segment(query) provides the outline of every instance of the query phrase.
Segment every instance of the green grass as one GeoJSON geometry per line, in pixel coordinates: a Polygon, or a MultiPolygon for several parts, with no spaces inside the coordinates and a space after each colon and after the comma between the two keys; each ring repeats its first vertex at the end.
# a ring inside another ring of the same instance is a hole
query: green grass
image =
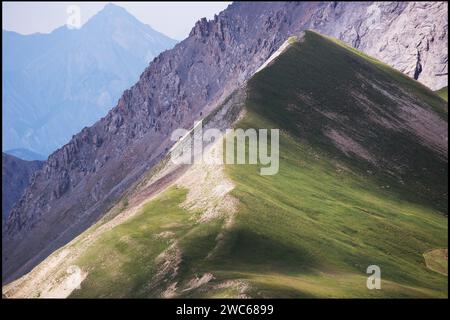
{"type": "Polygon", "coordinates": [[[172,188],[153,201],[147,204],[137,216],[105,233],[85,252],[76,264],[90,273],[84,282],[81,289],[74,292],[71,297],[133,297],[152,296],[146,285],[155,274],[155,258],[170,245],[169,239],[158,239],[154,236],[165,231],[172,231],[178,236],[184,235],[190,228],[192,224],[189,220],[192,214],[188,213],[178,206],[185,199],[186,191],[181,189],[172,188]]]}
{"type": "Polygon", "coordinates": [[[405,121],[399,117],[399,106],[398,102],[374,89],[374,85],[407,104],[420,104],[423,108],[436,111],[442,118],[446,119],[447,104],[430,90],[396,71],[373,60],[354,50],[333,42],[312,32],[306,32],[304,42],[291,45],[272,65],[255,75],[248,84],[252,96],[247,103],[247,108],[264,119],[270,119],[270,126],[281,128],[290,135],[309,142],[313,147],[326,151],[330,157],[337,158],[362,172],[369,170],[379,179],[379,183],[403,189],[402,195],[406,200],[415,201],[419,200],[446,213],[448,209],[447,198],[442,196],[448,193],[448,170],[447,159],[437,156],[434,151],[420,144],[418,137],[408,132],[391,129],[374,120],[375,117],[390,119],[391,123],[405,121]],[[345,157],[323,133],[331,128],[351,137],[382,163],[377,167],[356,157],[345,157]],[[363,102],[356,97],[363,97],[363,102]]]}
{"type": "MultiPolygon", "coordinates": [[[[400,85],[405,89],[408,94],[419,97],[433,108],[444,118],[448,118],[448,111],[444,104],[438,100],[438,95],[429,88],[417,81],[414,81],[409,77],[403,73],[376,59],[360,51],[337,39],[330,37],[317,34],[316,35],[335,43],[339,46],[348,51],[353,53],[354,55],[363,58],[358,62],[366,62],[370,68],[377,68],[384,76],[383,80],[394,84],[394,86],[400,85]]],[[[308,31],[309,37],[316,32],[308,31]]],[[[446,89],[444,88],[440,90],[446,89]]]]}
{"type": "Polygon", "coordinates": [[[405,133],[391,132],[373,122],[348,93],[353,90],[373,101],[387,114],[395,116],[395,104],[368,86],[364,87],[355,76],[360,74],[381,85],[389,84],[389,92],[405,98],[404,92],[415,92],[407,97],[441,114],[445,104],[426,88],[388,68],[340,45],[333,46],[324,38],[308,32],[304,43],[291,46],[276,62],[255,76],[249,83],[246,118],[235,126],[242,128],[283,128],[280,140],[280,172],[274,176],[260,176],[256,166],[228,166],[228,172],[238,186],[232,193],[241,203],[236,225],[230,236],[228,251],[223,253],[223,260],[217,263],[218,269],[239,275],[252,283],[254,296],[325,297],[444,297],[448,295],[447,278],[427,269],[422,255],[425,251],[447,245],[448,220],[441,212],[447,210],[447,163],[432,151],[418,144],[416,138],[405,133]],[[381,167],[371,166],[357,158],[344,155],[333,147],[321,131],[328,127],[339,129],[351,135],[357,133],[370,139],[360,139],[361,144],[382,159],[393,159],[398,155],[408,176],[403,175],[405,183],[399,183],[387,170],[396,170],[396,164],[387,162],[381,167]],[[368,290],[365,286],[365,270],[371,264],[380,265],[382,272],[382,290],[368,290]],[[338,113],[344,120],[337,122],[322,115],[326,111],[338,113]],[[427,167],[425,175],[419,171],[427,167]],[[346,115],[352,120],[345,122],[346,115]]]}
{"type": "Polygon", "coordinates": [[[434,271],[435,271],[444,275],[448,275],[448,249],[435,249],[424,253],[424,256],[427,267],[434,271]]]}
{"type": "Polygon", "coordinates": [[[293,44],[297,42],[298,41],[298,37],[296,36],[292,36],[287,39],[289,40],[287,40],[289,44],[293,44]]]}
{"type": "Polygon", "coordinates": [[[177,266],[177,281],[182,285],[186,285],[192,278],[194,274],[201,273],[204,259],[215,246],[215,239],[219,233],[223,223],[223,219],[218,219],[209,223],[195,224],[199,214],[182,209],[180,205],[186,198],[187,190],[175,187],[171,187],[155,199],[146,204],[138,214],[126,222],[102,234],[81,256],[75,264],[88,272],[88,277],[83,282],[80,290],[75,290],[70,297],[75,298],[95,297],[100,298],[131,298],[158,297],[168,284],[164,282],[166,278],[170,279],[170,272],[164,275],[164,280],[154,285],[150,285],[158,270],[157,257],[172,245],[175,240],[182,253],[182,260],[177,266]],[[173,236],[166,238],[157,237],[163,232],[172,232],[173,236]]]}
{"type": "MultiPolygon", "coordinates": [[[[158,297],[170,282],[177,281],[179,297],[236,297],[243,293],[240,286],[246,284],[245,295],[252,297],[326,298],[448,297],[448,281],[446,276],[427,268],[425,252],[448,245],[447,197],[447,162],[409,133],[385,128],[371,118],[368,111],[351,93],[363,96],[377,107],[373,111],[380,116],[397,118],[398,111],[396,103],[369,86],[374,83],[404,101],[417,103],[436,112],[446,120],[446,104],[430,90],[373,59],[343,45],[308,31],[301,43],[294,42],[276,61],[253,77],[247,87],[246,116],[235,126],[241,128],[280,128],[280,168],[278,174],[271,176],[260,176],[259,165],[227,165],[226,172],[236,185],[232,193],[240,202],[233,226],[225,229],[225,219],[217,219],[207,223],[195,223],[198,213],[186,211],[179,206],[186,197],[186,189],[172,188],[147,204],[137,216],[104,234],[83,254],[77,263],[89,273],[81,288],[73,293],[71,297],[158,297]],[[182,254],[176,276],[154,286],[150,285],[156,273],[156,257],[172,244],[169,239],[158,239],[154,236],[164,231],[172,231],[182,254]],[[379,160],[378,165],[370,164],[352,154],[345,155],[333,145],[323,132],[330,128],[344,132],[356,140],[379,160]],[[382,290],[366,289],[366,267],[374,264],[381,268],[382,290]],[[187,291],[190,279],[212,272],[214,279],[202,286],[187,291]]],[[[432,263],[442,265],[442,259],[433,256],[432,263]]]]}
{"type": "Polygon", "coordinates": [[[448,86],[442,88],[441,89],[436,91],[436,92],[440,97],[446,101],[448,101],[448,86]]]}
{"type": "Polygon", "coordinates": [[[235,228],[231,233],[229,247],[218,266],[225,262],[229,272],[246,272],[252,275],[248,279],[252,282],[255,296],[324,297],[364,297],[447,296],[447,278],[433,273],[426,268],[422,255],[426,250],[447,245],[447,218],[429,208],[405,202],[394,193],[383,191],[372,181],[366,177],[341,170],[338,164],[329,160],[324,156],[286,136],[282,136],[280,172],[274,177],[259,176],[255,167],[233,166],[228,169],[237,186],[233,194],[242,202],[235,228]],[[383,290],[367,290],[365,286],[365,270],[371,263],[381,266],[383,281],[383,290]]]}

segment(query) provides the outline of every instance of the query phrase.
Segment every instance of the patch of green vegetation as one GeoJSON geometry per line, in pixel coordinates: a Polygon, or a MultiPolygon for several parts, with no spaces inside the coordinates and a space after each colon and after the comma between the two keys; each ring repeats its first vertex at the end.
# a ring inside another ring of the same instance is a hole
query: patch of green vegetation
{"type": "Polygon", "coordinates": [[[432,107],[437,112],[446,119],[448,118],[448,111],[444,104],[438,100],[436,93],[424,85],[417,81],[413,81],[410,77],[386,64],[362,52],[335,38],[317,34],[313,31],[307,31],[310,37],[313,33],[317,36],[335,43],[347,51],[350,52],[366,61],[371,68],[375,67],[387,76],[383,80],[393,83],[395,85],[399,85],[406,89],[408,94],[419,97],[432,107]]]}
{"type": "Polygon", "coordinates": [[[125,197],[122,202],[122,206],[123,204],[122,208],[125,209],[128,207],[129,203],[128,199],[129,198],[125,197]]]}
{"type": "Polygon", "coordinates": [[[146,204],[138,214],[127,221],[102,234],[81,256],[75,263],[89,274],[83,282],[80,289],[74,291],[70,297],[75,298],[91,297],[100,298],[118,298],[123,297],[130,298],[159,297],[169,284],[165,279],[174,276],[172,268],[162,272],[162,277],[159,283],[151,283],[158,272],[158,257],[175,243],[180,253],[179,261],[173,261],[169,262],[176,270],[175,281],[179,283],[180,287],[189,286],[189,281],[197,274],[202,274],[203,270],[208,269],[205,258],[216,244],[216,238],[221,230],[223,223],[223,219],[219,219],[206,223],[196,223],[198,213],[185,210],[180,206],[186,198],[187,190],[179,188],[172,187],[153,200],[146,204]]]}
{"type": "Polygon", "coordinates": [[[439,273],[446,275],[448,275],[448,249],[434,249],[424,253],[425,262],[428,268],[439,273]]]}
{"type": "Polygon", "coordinates": [[[277,273],[261,274],[242,274],[250,280],[253,285],[251,291],[251,295],[255,297],[268,298],[272,297],[303,298],[358,298],[362,297],[367,298],[396,298],[419,297],[435,297],[440,295],[436,291],[420,288],[412,287],[391,282],[386,280],[382,281],[382,285],[381,290],[368,290],[366,286],[366,276],[354,274],[336,273],[323,273],[309,274],[289,275],[277,273]]]}
{"type": "Polygon", "coordinates": [[[436,95],[437,93],[440,97],[446,101],[448,101],[448,86],[442,88],[441,89],[436,91],[436,95]]]}
{"type": "Polygon", "coordinates": [[[297,36],[290,36],[288,39],[288,43],[290,44],[294,44],[294,43],[298,42],[298,40],[297,36]]]}
{"type": "Polygon", "coordinates": [[[106,232],[97,239],[93,245],[89,247],[76,264],[88,272],[88,277],[82,284],[81,289],[73,292],[72,297],[142,297],[153,296],[148,285],[155,274],[156,268],[155,258],[170,246],[170,238],[156,237],[160,233],[169,231],[174,233],[174,237],[180,237],[187,233],[193,223],[188,219],[193,215],[178,206],[185,200],[186,190],[175,188],[171,188],[154,200],[144,206],[141,212],[126,222],[106,232]]]}

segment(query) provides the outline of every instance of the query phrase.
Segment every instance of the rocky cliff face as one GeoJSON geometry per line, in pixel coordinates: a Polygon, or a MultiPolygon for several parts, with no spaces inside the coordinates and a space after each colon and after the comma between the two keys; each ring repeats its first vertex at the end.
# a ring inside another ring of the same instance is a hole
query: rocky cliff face
{"type": "Polygon", "coordinates": [[[8,217],[10,210],[16,201],[18,201],[28,185],[33,174],[42,167],[43,163],[42,161],[26,161],[10,155],[3,153],[2,154],[2,221],[8,217]]]}
{"type": "MultiPolygon", "coordinates": [[[[103,118],[90,128],[85,128],[66,145],[52,154],[12,212],[3,235],[3,280],[8,281],[28,271],[51,252],[74,237],[91,224],[134,182],[166,153],[171,144],[169,137],[173,130],[180,127],[189,128],[194,121],[203,117],[234,89],[247,80],[254,72],[288,37],[309,28],[338,37],[363,50],[374,50],[371,45],[384,46],[382,52],[393,59],[386,62],[395,66],[402,60],[414,65],[416,57],[407,55],[400,58],[392,54],[405,43],[412,47],[417,46],[416,40],[425,32],[423,27],[409,29],[406,33],[415,35],[409,40],[402,34],[397,35],[398,42],[390,42],[396,36],[392,33],[387,43],[378,45],[380,30],[390,30],[392,25],[400,25],[406,20],[410,26],[415,26],[413,21],[419,6],[360,3],[284,3],[235,3],[210,21],[203,19],[197,22],[187,39],[155,58],[134,86],[124,92],[117,105],[103,118]]],[[[442,52],[437,49],[447,47],[446,26],[435,25],[430,28],[438,35],[429,44],[427,54],[421,53],[421,71],[417,79],[422,80],[421,75],[428,75],[431,81],[434,70],[447,70],[447,59],[442,62],[442,52]]],[[[434,24],[443,20],[431,16],[432,12],[440,17],[444,10],[447,15],[447,4],[423,4],[435,8],[428,13],[434,24]]]]}
{"type": "Polygon", "coordinates": [[[448,3],[444,2],[382,2],[365,5],[355,5],[350,16],[345,7],[339,4],[330,5],[318,10],[311,22],[310,28],[344,41],[356,48],[390,65],[398,70],[419,81],[434,90],[447,86],[448,76],[448,3]]]}

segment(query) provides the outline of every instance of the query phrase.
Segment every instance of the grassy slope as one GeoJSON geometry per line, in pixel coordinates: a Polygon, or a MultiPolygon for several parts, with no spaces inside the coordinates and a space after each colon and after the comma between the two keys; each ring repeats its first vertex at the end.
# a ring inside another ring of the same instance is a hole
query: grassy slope
{"type": "Polygon", "coordinates": [[[172,187],[145,206],[138,215],[101,236],[81,257],[76,264],[89,272],[89,277],[82,283],[82,290],[77,290],[72,293],[71,298],[86,297],[100,297],[105,298],[132,297],[136,298],[149,297],[158,297],[164,289],[164,283],[154,286],[150,284],[152,278],[156,275],[158,266],[155,260],[165,250],[169,248],[175,239],[184,253],[183,263],[177,271],[179,278],[192,277],[191,268],[196,264],[198,259],[204,258],[203,253],[211,250],[215,244],[214,239],[220,230],[222,219],[209,224],[200,225],[193,223],[198,217],[196,212],[188,212],[179,206],[185,199],[187,191],[181,188],[172,187]],[[166,237],[157,237],[164,232],[171,232],[174,236],[166,237]]]}
{"type": "MultiPolygon", "coordinates": [[[[415,174],[406,185],[400,184],[392,176],[353,157],[347,157],[331,146],[318,128],[326,124],[346,131],[345,123],[327,123],[306,100],[299,99],[293,92],[307,92],[324,110],[328,108],[343,114],[352,114],[364,125],[369,120],[355,110],[346,92],[359,84],[353,79],[356,71],[382,82],[390,82],[412,92],[446,117],[442,102],[431,91],[387,67],[356,52],[308,32],[303,44],[295,44],[272,65],[255,76],[249,83],[246,116],[237,126],[243,128],[284,128],[280,140],[280,172],[274,176],[259,176],[258,166],[227,166],[227,172],[237,185],[232,194],[241,201],[235,223],[222,239],[223,244],[212,258],[206,259],[216,243],[224,221],[220,219],[207,223],[195,224],[196,213],[187,212],[178,206],[184,199],[186,190],[172,188],[147,205],[140,215],[103,235],[78,263],[90,273],[73,297],[146,297],[158,295],[165,285],[149,290],[149,284],[156,271],[155,257],[171,245],[169,240],[156,240],[153,235],[169,230],[174,232],[183,254],[177,278],[179,288],[187,288],[190,278],[211,271],[216,278],[200,288],[178,292],[183,297],[226,297],[239,295],[239,286],[219,286],[227,280],[242,280],[249,284],[247,294],[253,297],[444,297],[448,296],[447,277],[426,268],[423,255],[426,251],[447,246],[447,218],[440,213],[445,207],[446,180],[439,177],[444,163],[416,145],[413,137],[398,135],[383,137],[393,134],[374,127],[376,139],[365,142],[374,145],[370,150],[381,157],[389,157],[388,153],[407,152],[406,164],[411,169],[425,164],[437,187],[430,191],[430,176],[415,174]],[[382,290],[367,290],[365,269],[372,264],[380,265],[382,272],[382,290]],[[413,146],[413,155],[401,145],[413,146]],[[429,202],[430,196],[438,201],[429,202]],[[426,190],[426,197],[420,196],[426,190]]],[[[367,88],[365,94],[381,105],[388,103],[367,88]]],[[[374,134],[356,125],[365,134],[374,134]]]]}
{"type": "Polygon", "coordinates": [[[440,90],[436,91],[437,94],[446,101],[448,101],[448,86],[441,88],[440,90]]]}
{"type": "MultiPolygon", "coordinates": [[[[313,272],[348,272],[357,276],[371,263],[381,265],[384,278],[406,285],[433,288],[446,295],[447,279],[426,271],[422,255],[426,248],[445,246],[447,241],[447,219],[436,211],[445,208],[447,184],[447,175],[438,180],[440,170],[447,170],[443,161],[432,167],[427,149],[418,147],[413,137],[393,134],[371,123],[373,140],[365,141],[365,146],[386,159],[397,149],[408,154],[406,162],[411,170],[426,165],[434,179],[415,173],[415,182],[403,187],[381,170],[370,168],[375,174],[366,174],[364,163],[350,158],[342,158],[342,154],[332,148],[320,130],[326,126],[347,130],[344,123],[331,122],[320,114],[310,101],[318,102],[321,111],[337,111],[341,114],[352,114],[352,119],[366,125],[369,121],[358,106],[353,107],[347,90],[357,89],[386,108],[393,108],[391,101],[382,101],[371,88],[360,89],[355,74],[371,75],[373,81],[398,83],[400,89],[414,93],[445,117],[445,106],[426,88],[378,62],[374,64],[365,56],[340,45],[332,46],[322,37],[307,32],[305,43],[293,46],[268,69],[258,74],[249,82],[248,117],[236,126],[243,127],[280,127],[286,129],[282,139],[280,173],[270,178],[258,176],[255,169],[236,166],[230,168],[230,173],[239,186],[234,193],[243,205],[241,216],[243,231],[237,233],[237,252],[243,252],[242,234],[262,237],[268,243],[283,243],[284,247],[294,251],[282,259],[283,268],[276,267],[278,259],[274,256],[271,263],[267,263],[272,252],[277,255],[281,250],[268,250],[262,246],[260,253],[254,248],[249,249],[253,257],[264,257],[262,263],[266,269],[275,268],[280,274],[288,265],[293,270],[309,269],[313,272]],[[428,203],[419,193],[434,187],[439,193],[427,192],[439,202],[428,203]],[[308,99],[296,96],[292,92],[309,92],[308,99]],[[401,146],[402,142],[415,151],[414,156],[401,146]],[[342,165],[351,168],[351,172],[341,169],[342,165]],[[382,187],[390,184],[389,192],[382,187]]],[[[365,295],[370,293],[357,293],[357,287],[350,286],[345,294],[365,295]]],[[[386,292],[371,294],[402,295],[386,292]]],[[[326,291],[325,295],[333,295],[333,290],[326,291]]],[[[358,133],[366,131],[360,126],[358,133]]],[[[363,289],[363,283],[359,283],[359,289],[363,289]]],[[[357,122],[350,127],[359,127],[357,122]]]]}
{"type": "Polygon", "coordinates": [[[441,159],[428,149],[418,144],[417,136],[389,129],[373,121],[367,107],[354,98],[360,96],[377,105],[376,114],[403,122],[398,117],[398,108],[394,101],[374,90],[371,83],[387,91],[390,95],[412,104],[421,101],[422,105],[435,110],[442,118],[447,119],[447,106],[439,97],[426,87],[389,67],[351,48],[340,44],[336,45],[322,37],[308,31],[306,38],[307,45],[300,44],[293,46],[283,54],[271,68],[257,74],[249,83],[252,94],[247,104],[248,108],[271,122],[272,126],[282,128],[291,135],[299,138],[327,152],[332,157],[342,157],[340,153],[323,133],[325,129],[331,128],[344,133],[358,142],[381,162],[381,170],[356,157],[341,159],[348,164],[363,171],[373,171],[380,184],[390,181],[386,185],[402,188],[405,199],[417,201],[417,197],[443,212],[447,212],[447,198],[442,196],[448,192],[448,172],[447,159],[441,159]],[[324,116],[324,112],[337,116],[338,120],[324,116]],[[388,171],[396,172],[390,175],[388,171]]]}
{"type": "MultiPolygon", "coordinates": [[[[227,260],[231,269],[244,270],[251,273],[258,285],[257,293],[270,296],[382,297],[419,296],[442,296],[447,294],[447,278],[433,273],[426,269],[422,255],[426,250],[447,245],[447,219],[432,209],[407,202],[395,193],[382,190],[379,185],[366,176],[342,170],[338,163],[319,152],[284,135],[282,139],[280,171],[277,176],[268,178],[257,175],[256,168],[234,166],[229,172],[238,185],[234,193],[242,204],[236,227],[233,233],[227,260]],[[370,291],[365,288],[364,268],[372,264],[381,266],[383,279],[390,282],[380,291],[370,291]],[[304,286],[304,282],[308,282],[309,286],[304,286]]],[[[258,122],[247,118],[252,126],[258,122]]]]}
{"type": "Polygon", "coordinates": [[[177,225],[170,230],[180,234],[184,233],[190,226],[186,218],[185,212],[176,205],[181,202],[186,193],[182,190],[173,189],[145,206],[140,215],[113,229],[100,238],[94,245],[90,247],[77,264],[90,273],[88,278],[83,283],[83,290],[74,292],[73,297],[86,296],[97,297],[134,297],[146,294],[145,285],[155,272],[154,259],[170,245],[166,239],[157,240],[154,236],[159,233],[164,231],[176,221],[177,225]]]}

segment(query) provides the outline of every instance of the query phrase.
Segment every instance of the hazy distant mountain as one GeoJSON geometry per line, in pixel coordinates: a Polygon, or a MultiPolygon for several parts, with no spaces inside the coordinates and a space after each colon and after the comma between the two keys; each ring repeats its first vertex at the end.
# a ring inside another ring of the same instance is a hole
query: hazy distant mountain
{"type": "Polygon", "coordinates": [[[152,59],[161,52],[174,46],[176,41],[156,31],[136,19],[123,8],[109,4],[80,29],[76,30],[61,27],[48,34],[23,35],[8,31],[3,31],[3,130],[3,150],[23,148],[46,156],[70,140],[71,136],[86,126],[91,125],[107,113],[116,103],[123,91],[138,80],[140,74],[152,59]]]}
{"type": "Polygon", "coordinates": [[[16,148],[18,149],[14,149],[6,150],[5,153],[12,155],[23,160],[31,161],[32,160],[42,160],[40,161],[46,160],[47,157],[35,152],[31,151],[30,150],[21,148],[16,148]]]}
{"type": "Polygon", "coordinates": [[[10,210],[15,202],[19,200],[25,189],[28,185],[31,177],[34,172],[42,167],[43,163],[42,161],[26,161],[2,152],[2,219],[7,218],[10,210]]]}

